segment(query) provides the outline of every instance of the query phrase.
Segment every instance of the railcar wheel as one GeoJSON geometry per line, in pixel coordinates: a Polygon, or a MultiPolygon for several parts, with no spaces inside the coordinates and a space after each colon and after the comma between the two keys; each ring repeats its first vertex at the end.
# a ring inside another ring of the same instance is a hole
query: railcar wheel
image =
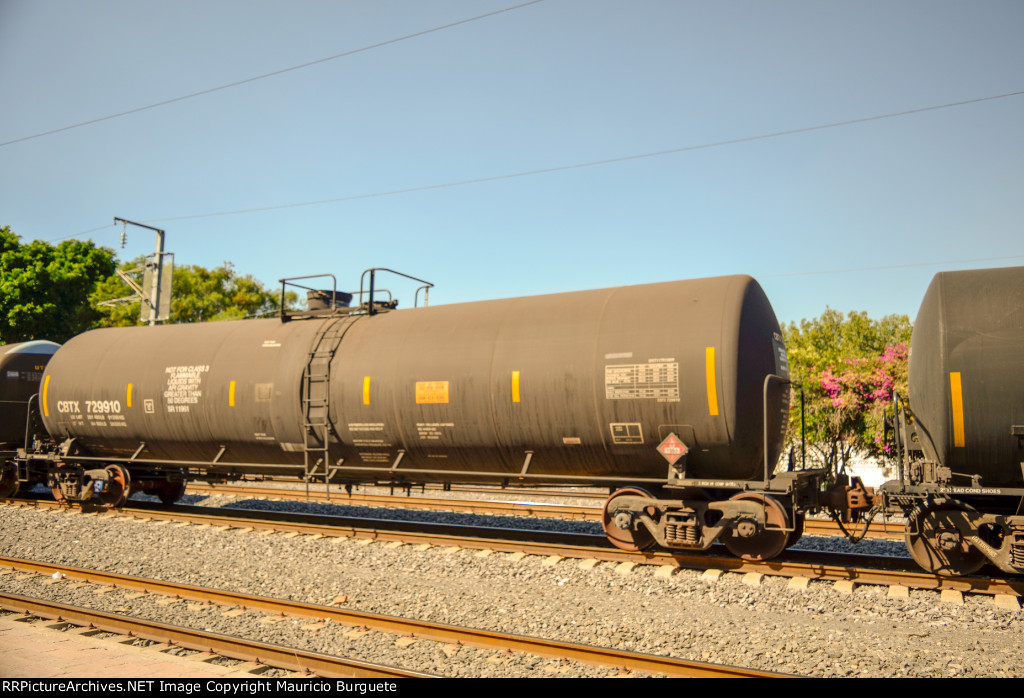
{"type": "Polygon", "coordinates": [[[0,499],[12,497],[16,494],[19,485],[17,477],[17,472],[14,463],[0,463],[0,499]]]}
{"type": "Polygon", "coordinates": [[[97,500],[103,505],[110,509],[118,508],[125,503],[129,495],[131,482],[129,472],[122,466],[115,464],[111,464],[106,467],[107,472],[111,475],[107,487],[107,491],[100,494],[97,500]]]}
{"type": "Polygon", "coordinates": [[[972,574],[980,569],[986,562],[985,556],[971,545],[960,533],[954,519],[969,511],[953,503],[945,503],[931,506],[923,510],[909,520],[905,537],[907,547],[915,562],[925,570],[944,576],[960,576],[972,574]]]}
{"type": "Polygon", "coordinates": [[[646,527],[635,520],[634,514],[626,509],[617,509],[615,501],[625,496],[653,498],[648,492],[635,488],[627,488],[616,491],[606,501],[603,512],[602,525],[611,543],[618,548],[629,551],[642,551],[652,546],[656,540],[646,527]]]}
{"type": "Polygon", "coordinates": [[[187,484],[183,481],[169,481],[162,484],[157,488],[153,492],[160,500],[164,505],[170,505],[176,503],[184,494],[187,484]]]}
{"type": "Polygon", "coordinates": [[[762,503],[764,507],[766,526],[750,524],[746,529],[749,535],[742,535],[734,530],[722,538],[722,542],[733,555],[749,561],[760,561],[774,558],[784,550],[789,543],[792,533],[786,530],[789,526],[789,518],[785,509],[777,500],[770,496],[750,492],[734,495],[730,500],[747,500],[762,503]]]}

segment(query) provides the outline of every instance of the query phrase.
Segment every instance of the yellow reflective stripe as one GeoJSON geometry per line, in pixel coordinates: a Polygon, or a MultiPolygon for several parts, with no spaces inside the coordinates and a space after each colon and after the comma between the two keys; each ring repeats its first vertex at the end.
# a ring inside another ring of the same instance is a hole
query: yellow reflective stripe
{"type": "Polygon", "coordinates": [[[127,386],[127,390],[126,401],[127,407],[132,407],[132,394],[133,384],[129,383],[127,386]]]}
{"type": "Polygon", "coordinates": [[[520,402],[520,371],[512,371],[512,400],[515,404],[520,402]]]}
{"type": "Polygon", "coordinates": [[[42,397],[44,414],[45,417],[49,417],[48,404],[48,388],[51,376],[47,375],[44,382],[42,397]]]}
{"type": "Polygon", "coordinates": [[[950,379],[951,399],[953,426],[953,437],[954,447],[965,447],[965,437],[961,375],[959,372],[950,372],[950,379]]]}
{"type": "Polygon", "coordinates": [[[364,406],[370,404],[370,386],[371,376],[364,376],[362,396],[364,406]]]}
{"type": "Polygon", "coordinates": [[[715,347],[706,347],[706,375],[708,406],[710,416],[718,416],[719,412],[717,396],[716,376],[715,367],[715,347]]]}
{"type": "Polygon", "coordinates": [[[228,403],[229,401],[229,406],[234,407],[235,405],[235,395],[236,381],[230,381],[229,386],[229,396],[228,403]]]}

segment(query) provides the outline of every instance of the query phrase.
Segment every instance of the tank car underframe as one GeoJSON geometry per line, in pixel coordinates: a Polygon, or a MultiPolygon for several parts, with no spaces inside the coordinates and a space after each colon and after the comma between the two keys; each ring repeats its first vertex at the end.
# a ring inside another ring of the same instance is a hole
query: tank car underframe
{"type": "Polygon", "coordinates": [[[7,498],[14,496],[18,490],[20,485],[19,471],[16,451],[0,452],[0,499],[7,498]]]}
{"type": "Polygon", "coordinates": [[[14,451],[0,452],[0,498],[7,498],[15,496],[18,492],[31,490],[36,484],[46,484],[48,471],[53,464],[52,454],[41,449],[28,450],[21,448],[14,451]]]}
{"type": "MultiPolygon", "coordinates": [[[[621,548],[638,551],[656,543],[667,549],[705,550],[718,540],[737,556],[752,560],[771,559],[801,537],[804,513],[824,508],[847,514],[865,508],[863,487],[835,485],[825,489],[826,470],[810,470],[781,473],[767,480],[731,480],[681,477],[679,465],[667,467],[666,478],[631,478],[625,481],[621,476],[574,476],[529,472],[529,456],[521,472],[430,470],[401,468],[401,456],[390,467],[368,466],[346,466],[340,461],[325,480],[346,485],[369,483],[406,487],[429,481],[454,482],[496,482],[504,486],[539,484],[607,486],[613,493],[606,504],[604,526],[611,542],[621,548]]],[[[223,448],[209,461],[176,461],[138,458],[146,446],[142,442],[130,457],[93,456],[80,453],[73,442],[65,442],[57,452],[34,460],[34,480],[46,482],[58,500],[118,507],[134,492],[150,492],[169,505],[181,497],[188,481],[222,482],[263,475],[289,475],[303,477],[308,473],[303,464],[285,463],[252,464],[222,461],[223,448]]]]}
{"type": "MultiPolygon", "coordinates": [[[[667,549],[705,550],[718,540],[737,556],[751,560],[771,559],[801,537],[804,514],[821,509],[837,511],[848,521],[852,512],[864,510],[870,494],[857,484],[852,487],[840,484],[825,488],[826,470],[787,471],[764,481],[687,478],[678,463],[667,467],[665,478],[630,478],[624,481],[622,476],[574,476],[529,472],[530,454],[519,473],[483,471],[426,470],[403,468],[400,455],[391,466],[345,466],[341,460],[321,479],[344,485],[368,483],[407,487],[429,481],[452,482],[496,482],[504,486],[540,484],[605,486],[613,493],[605,507],[604,528],[611,542],[621,548],[638,551],[656,543],[667,549]]],[[[169,505],[183,496],[188,481],[223,482],[257,476],[276,475],[307,476],[306,465],[291,463],[239,463],[220,460],[226,451],[223,447],[209,460],[193,461],[160,460],[139,458],[146,446],[141,442],[130,457],[93,456],[85,454],[70,440],[53,453],[27,456],[19,451],[19,482],[45,482],[58,500],[119,508],[133,492],[149,492],[169,505]]]]}
{"type": "Polygon", "coordinates": [[[1005,573],[1024,574],[1024,499],[1024,488],[1006,488],[960,487],[940,485],[904,485],[896,480],[882,486],[879,493],[882,499],[881,509],[888,515],[901,514],[907,519],[906,544],[913,558],[923,568],[941,575],[954,576],[971,574],[989,562],[1005,573]],[[988,505],[996,509],[997,497],[1019,502],[1015,513],[1011,515],[983,511],[988,505]],[[974,497],[973,504],[964,500],[965,495],[974,497]]]}
{"type": "MultiPolygon", "coordinates": [[[[880,509],[887,515],[902,514],[907,519],[906,544],[914,560],[923,568],[941,575],[954,576],[971,574],[989,562],[1005,573],[1024,574],[1024,488],[985,486],[978,471],[967,474],[956,473],[949,467],[926,457],[924,443],[928,436],[919,429],[920,425],[909,418],[910,411],[898,394],[893,397],[895,426],[893,433],[899,468],[898,479],[886,483],[879,489],[880,509]],[[962,485],[951,484],[957,479],[970,482],[962,485]]],[[[1018,436],[1013,426],[1009,433],[1024,442],[1024,433],[1018,436]]]]}
{"type": "Polygon", "coordinates": [[[163,502],[169,504],[180,499],[184,492],[187,475],[185,470],[172,464],[153,464],[148,466],[132,458],[106,458],[67,454],[74,451],[73,443],[67,442],[58,449],[51,451],[20,449],[4,456],[0,465],[0,496],[9,497],[19,488],[28,489],[40,483],[48,487],[57,501],[97,504],[110,508],[121,507],[132,493],[147,492],[159,497],[163,502]]]}
{"type": "Polygon", "coordinates": [[[695,478],[675,478],[657,496],[636,487],[625,487],[613,493],[605,503],[602,523],[610,541],[618,547],[628,550],[642,550],[656,544],[668,549],[707,550],[715,541],[721,541],[736,556],[750,560],[762,560],[774,558],[801,536],[804,512],[827,506],[832,493],[823,489],[827,471],[814,470],[783,473],[766,481],[714,480],[695,478]]]}
{"type": "Polygon", "coordinates": [[[173,468],[158,470],[134,470],[121,463],[104,460],[101,464],[84,465],[63,461],[49,464],[46,470],[45,481],[57,501],[96,504],[110,508],[121,507],[132,494],[143,492],[159,497],[164,504],[172,504],[184,495],[187,476],[181,469],[173,468]]]}
{"type": "Polygon", "coordinates": [[[33,393],[25,402],[25,424],[22,442],[6,442],[0,453],[0,498],[14,497],[20,489],[30,490],[34,485],[45,481],[46,460],[55,449],[55,445],[43,428],[39,412],[38,395],[33,393]]]}

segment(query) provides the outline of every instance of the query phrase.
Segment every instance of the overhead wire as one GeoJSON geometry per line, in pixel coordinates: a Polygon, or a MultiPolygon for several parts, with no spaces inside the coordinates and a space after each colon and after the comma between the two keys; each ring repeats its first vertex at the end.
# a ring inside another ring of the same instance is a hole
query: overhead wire
{"type": "MultiPolygon", "coordinates": [[[[600,166],[752,142],[871,122],[1024,95],[1024,90],[978,98],[827,123],[761,134],[624,156],[470,179],[332,198],[267,206],[149,219],[147,223],[166,222],[271,211],[336,203],[464,186],[577,169],[600,166]]],[[[48,241],[55,242],[95,232],[108,226],[100,227],[48,241]]]]}
{"type": "Polygon", "coordinates": [[[176,103],[309,67],[419,37],[522,8],[542,2],[545,0],[530,0],[523,3],[417,32],[354,49],[337,54],[214,87],[139,107],[19,138],[0,143],[0,147],[22,142],[74,129],[176,103]]]}
{"type": "Polygon", "coordinates": [[[326,199],[216,212],[152,219],[157,222],[163,222],[268,211],[326,204],[463,186],[611,164],[751,142],[876,121],[1016,96],[1024,95],[1024,90],[1003,94],[853,119],[713,142],[599,160],[470,179],[326,199]]]}
{"type": "Polygon", "coordinates": [[[1006,256],[922,262],[872,266],[853,268],[789,272],[770,274],[758,274],[758,278],[777,278],[831,274],[902,269],[918,267],[945,266],[956,264],[973,264],[987,262],[1004,261],[1016,259],[1024,259],[1024,255],[1010,255],[1006,256]]]}

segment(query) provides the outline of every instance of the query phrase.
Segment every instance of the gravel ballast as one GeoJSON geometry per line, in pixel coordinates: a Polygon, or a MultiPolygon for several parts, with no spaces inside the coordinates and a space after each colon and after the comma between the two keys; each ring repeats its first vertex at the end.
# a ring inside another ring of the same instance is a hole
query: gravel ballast
{"type": "MultiPolygon", "coordinates": [[[[170,524],[31,508],[0,507],[0,550],[8,556],[326,605],[344,595],[344,608],[757,669],[813,676],[1020,676],[1022,611],[997,607],[989,596],[967,595],[962,605],[941,602],[937,591],[911,591],[908,599],[888,598],[886,587],[860,586],[844,595],[830,583],[812,581],[805,590],[792,590],[785,578],[765,577],[752,587],[752,577],[728,573],[709,583],[699,571],[678,570],[666,578],[656,575],[657,567],[639,566],[623,576],[611,562],[584,569],[576,559],[548,565],[543,558],[440,548],[395,547],[351,539],[319,538],[170,524]]],[[[449,676],[610,676],[618,672],[548,659],[418,641],[400,648],[397,636],[374,632],[357,635],[338,625],[309,630],[307,619],[267,623],[256,613],[225,618],[224,609],[180,602],[166,605],[118,591],[102,595],[66,583],[48,584],[19,575],[2,575],[0,587],[6,591],[248,637],[307,650],[342,655],[449,676]]],[[[220,496],[212,504],[229,503],[220,496]]]]}

